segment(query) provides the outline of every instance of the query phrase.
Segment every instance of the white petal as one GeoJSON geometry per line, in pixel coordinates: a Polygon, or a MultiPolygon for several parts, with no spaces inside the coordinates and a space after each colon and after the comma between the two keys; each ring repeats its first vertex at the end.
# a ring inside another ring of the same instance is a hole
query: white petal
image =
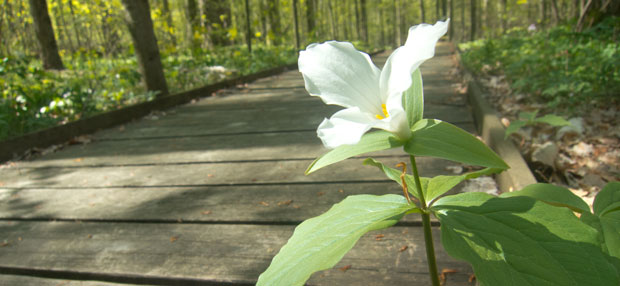
{"type": "Polygon", "coordinates": [[[330,119],[324,119],[317,129],[318,136],[327,148],[335,148],[341,145],[357,144],[364,133],[370,129],[373,119],[369,117],[369,115],[361,112],[359,108],[353,107],[336,112],[330,119]]]}
{"type": "Polygon", "coordinates": [[[380,70],[374,65],[367,54],[357,51],[351,43],[331,41],[321,44],[310,44],[305,51],[301,51],[298,62],[299,71],[303,74],[307,91],[314,96],[318,96],[327,104],[334,104],[346,107],[358,107],[363,111],[374,114],[381,114],[381,103],[379,85],[380,70]]]}
{"type": "Polygon", "coordinates": [[[408,37],[404,46],[400,47],[393,52],[388,59],[381,73],[380,85],[382,97],[385,103],[393,103],[388,105],[388,109],[392,104],[401,102],[402,93],[409,88],[412,82],[411,75],[424,61],[433,57],[436,43],[447,31],[449,20],[445,22],[438,21],[435,25],[421,24],[410,28],[408,37]],[[388,99],[391,97],[397,97],[393,99],[388,99]]]}

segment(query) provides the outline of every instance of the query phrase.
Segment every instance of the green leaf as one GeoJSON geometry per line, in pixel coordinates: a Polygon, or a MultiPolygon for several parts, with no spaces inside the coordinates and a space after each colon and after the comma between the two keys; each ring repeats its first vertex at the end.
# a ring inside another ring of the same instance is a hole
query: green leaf
{"type": "Polygon", "coordinates": [[[532,198],[523,196],[500,198],[482,193],[466,193],[457,195],[443,197],[436,202],[432,209],[441,222],[441,238],[445,250],[454,257],[468,261],[472,266],[481,285],[542,285],[573,286],[582,285],[618,285],[620,279],[614,266],[602,251],[597,230],[579,220],[570,209],[555,207],[532,198]]]}
{"type": "Polygon", "coordinates": [[[562,207],[567,207],[573,211],[581,213],[586,212],[590,212],[589,206],[580,197],[575,195],[569,190],[565,188],[549,184],[539,183],[533,184],[527,186],[521,190],[502,194],[501,197],[528,196],[552,205],[562,207]]]}
{"type": "Polygon", "coordinates": [[[542,117],[538,118],[536,118],[533,122],[544,123],[554,126],[564,126],[571,125],[571,123],[559,116],[551,114],[542,117]]]}
{"type": "Polygon", "coordinates": [[[537,110],[533,112],[520,112],[518,116],[518,118],[528,122],[532,122],[535,118],[538,112],[538,110],[537,110]]]}
{"type": "MultiPolygon", "coordinates": [[[[372,158],[367,158],[363,163],[364,165],[368,165],[377,167],[385,173],[388,178],[393,180],[399,184],[402,188],[402,181],[400,178],[402,171],[392,168],[388,167],[382,163],[372,158]]],[[[409,193],[410,193],[419,200],[419,191],[416,186],[414,176],[407,174],[405,174],[405,182],[407,185],[409,193]]],[[[426,187],[430,178],[420,177],[422,187],[422,191],[425,195],[426,191],[426,187]]]]}
{"type": "Polygon", "coordinates": [[[402,99],[403,103],[402,103],[407,115],[409,126],[413,126],[417,122],[423,119],[424,100],[423,89],[423,83],[421,73],[419,67],[412,75],[412,84],[409,89],[404,92],[402,99]]]}
{"type": "Polygon", "coordinates": [[[505,133],[505,138],[506,138],[511,134],[516,132],[521,128],[526,125],[527,122],[518,120],[514,120],[516,121],[511,122],[509,126],[506,128],[505,133]]]}
{"type": "Polygon", "coordinates": [[[481,141],[469,133],[451,124],[439,120],[423,119],[415,124],[412,128],[412,137],[406,144],[404,148],[409,154],[419,156],[429,156],[441,158],[473,165],[502,169],[507,169],[508,165],[503,160],[481,141]]]}
{"type": "Polygon", "coordinates": [[[407,212],[416,210],[406,200],[403,196],[393,195],[374,196],[370,195],[357,195],[348,197],[320,216],[309,219],[300,224],[295,230],[292,236],[287,243],[274,258],[266,271],[260,275],[257,285],[303,285],[312,273],[333,267],[354,245],[362,235],[372,230],[382,229],[393,225],[407,212]]]}
{"type": "Polygon", "coordinates": [[[594,214],[599,215],[599,216],[610,210],[616,208],[612,206],[616,203],[620,202],[620,182],[610,182],[598,193],[594,201],[593,206],[594,214]]]}
{"type": "Polygon", "coordinates": [[[321,156],[311,163],[305,173],[306,175],[324,167],[341,161],[360,154],[388,149],[401,146],[405,144],[390,132],[380,130],[374,132],[366,133],[356,145],[343,145],[336,148],[321,156]]]}
{"type": "Polygon", "coordinates": [[[429,180],[425,195],[426,201],[429,207],[433,204],[433,200],[437,198],[450,190],[464,180],[476,178],[484,175],[488,175],[501,172],[503,169],[486,168],[481,170],[473,172],[467,173],[457,176],[449,176],[441,175],[434,177],[429,180]]]}
{"type": "Polygon", "coordinates": [[[620,272],[620,212],[616,211],[616,212],[607,213],[606,215],[599,217],[604,241],[604,245],[608,254],[615,258],[614,262],[618,271],[620,272]]]}

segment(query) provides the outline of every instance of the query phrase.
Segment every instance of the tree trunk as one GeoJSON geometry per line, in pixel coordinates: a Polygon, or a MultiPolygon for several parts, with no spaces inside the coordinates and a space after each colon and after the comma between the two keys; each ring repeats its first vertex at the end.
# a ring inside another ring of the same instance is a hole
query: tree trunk
{"type": "Polygon", "coordinates": [[[368,43],[369,41],[368,25],[366,9],[366,0],[360,0],[361,16],[361,22],[363,39],[362,39],[364,43],[368,43]]]}
{"type": "Polygon", "coordinates": [[[307,33],[311,41],[316,37],[315,24],[315,0],[306,0],[306,13],[307,29],[307,33]]]}
{"type": "Polygon", "coordinates": [[[196,0],[187,0],[187,5],[186,10],[188,21],[188,39],[187,39],[190,44],[190,48],[193,54],[199,49],[200,45],[199,41],[195,37],[198,33],[199,22],[198,13],[198,6],[196,0]]]}
{"type": "Polygon", "coordinates": [[[248,49],[248,51],[251,55],[252,49],[252,37],[250,21],[250,7],[249,0],[245,0],[245,4],[246,32],[246,41],[248,49]]]}
{"type": "Polygon", "coordinates": [[[211,44],[215,46],[223,46],[229,44],[229,40],[227,36],[228,31],[227,31],[230,24],[231,13],[228,1],[216,0],[204,0],[203,5],[203,14],[206,20],[205,24],[208,34],[208,38],[211,44]]]}
{"type": "Polygon", "coordinates": [[[558,9],[557,0],[551,0],[551,4],[554,20],[557,26],[561,21],[561,17],[558,9]]]}
{"type": "Polygon", "coordinates": [[[166,21],[167,27],[167,31],[173,46],[176,46],[177,44],[176,38],[173,32],[172,33],[173,23],[172,18],[172,14],[169,7],[169,3],[168,0],[163,0],[162,3],[162,8],[166,21]]]}
{"type": "Polygon", "coordinates": [[[300,40],[298,23],[298,19],[297,8],[298,0],[293,0],[293,10],[294,22],[295,36],[295,40],[296,50],[299,51],[300,49],[300,40]]]}
{"type": "Polygon", "coordinates": [[[138,61],[139,68],[144,82],[148,91],[153,91],[158,92],[157,96],[163,96],[168,94],[168,90],[163,70],[156,38],[154,33],[148,0],[121,0],[126,10],[126,23],[132,39],[136,56],[138,61]]]}
{"type": "Polygon", "coordinates": [[[541,6],[541,10],[540,8],[541,14],[541,16],[540,23],[543,28],[546,26],[547,20],[547,5],[546,0],[541,0],[540,4],[541,6]]]}
{"type": "MultiPolygon", "coordinates": [[[[501,10],[502,8],[501,18],[501,22],[502,34],[506,33],[507,29],[507,20],[508,16],[507,11],[507,0],[501,0],[501,6],[502,4],[501,10]]],[[[529,7],[528,9],[529,12],[529,7]]],[[[529,2],[528,5],[529,6],[529,2]]]]}
{"type": "MultiPolygon", "coordinates": [[[[449,5],[449,19],[450,17],[451,21],[454,21],[454,17],[453,13],[454,7],[454,0],[450,0],[449,5]]],[[[449,26],[449,40],[452,41],[453,41],[454,31],[454,25],[452,22],[449,26]]]]}
{"type": "Polygon", "coordinates": [[[470,0],[471,4],[470,9],[471,31],[470,38],[471,41],[474,41],[476,37],[476,1],[478,0],[470,0]]]}
{"type": "Polygon", "coordinates": [[[435,0],[435,4],[436,4],[435,6],[436,10],[435,8],[436,15],[435,20],[438,20],[440,17],[440,1],[442,0],[435,0]]]}
{"type": "Polygon", "coordinates": [[[50,69],[61,70],[65,68],[59,55],[57,45],[48,11],[46,0],[29,0],[30,6],[30,11],[34,21],[36,35],[40,46],[40,56],[43,63],[43,67],[46,69],[50,69]]]}
{"type": "Polygon", "coordinates": [[[274,45],[280,45],[281,31],[280,21],[279,8],[279,0],[268,0],[267,3],[268,7],[267,8],[269,23],[270,29],[268,37],[274,45]]]}
{"type": "Polygon", "coordinates": [[[72,24],[76,39],[77,45],[78,47],[82,47],[82,45],[79,31],[78,30],[78,26],[75,22],[75,14],[73,6],[72,1],[68,1],[69,9],[70,9],[71,19],[72,24]]]}
{"type": "Polygon", "coordinates": [[[420,6],[421,22],[423,23],[427,22],[426,21],[425,17],[424,0],[420,0],[420,6]]]}
{"type": "Polygon", "coordinates": [[[443,18],[447,16],[448,15],[447,10],[447,0],[440,0],[442,1],[441,5],[442,3],[442,13],[441,17],[443,18]]]}
{"type": "Polygon", "coordinates": [[[393,4],[394,16],[394,30],[395,38],[394,36],[395,41],[394,43],[395,47],[397,47],[401,46],[402,41],[401,40],[401,31],[400,27],[401,23],[400,18],[400,9],[399,5],[398,0],[394,0],[393,4]]]}

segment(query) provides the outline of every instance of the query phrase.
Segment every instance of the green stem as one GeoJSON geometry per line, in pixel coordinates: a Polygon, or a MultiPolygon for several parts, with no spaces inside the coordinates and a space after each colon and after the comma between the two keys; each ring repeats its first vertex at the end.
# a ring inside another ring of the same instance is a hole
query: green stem
{"type": "Polygon", "coordinates": [[[422,213],[422,219],[424,231],[425,245],[426,246],[427,262],[429,269],[429,273],[431,277],[432,285],[434,286],[438,286],[440,285],[437,267],[434,249],[434,245],[431,227],[430,217],[430,213],[422,213]]]}
{"type": "Polygon", "coordinates": [[[424,232],[425,243],[427,258],[427,262],[429,269],[429,275],[431,276],[432,286],[440,286],[439,278],[436,261],[432,233],[430,218],[430,213],[428,212],[419,176],[415,159],[414,155],[410,155],[412,170],[414,178],[418,192],[419,197],[421,206],[423,213],[421,213],[424,232]]]}

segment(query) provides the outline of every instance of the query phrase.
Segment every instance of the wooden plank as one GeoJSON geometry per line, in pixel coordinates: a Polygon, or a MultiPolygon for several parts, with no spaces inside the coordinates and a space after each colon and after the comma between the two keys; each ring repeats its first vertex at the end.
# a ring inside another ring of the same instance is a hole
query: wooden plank
{"type": "MultiPolygon", "coordinates": [[[[0,189],[0,219],[110,221],[194,222],[207,223],[264,223],[297,224],[304,220],[321,214],[349,195],[370,194],[379,195],[390,194],[402,194],[402,189],[394,182],[382,183],[338,183],[303,185],[227,186],[171,187],[143,188],[67,189],[0,189]]],[[[402,221],[410,223],[420,221],[419,215],[413,214],[405,217],[402,221]]],[[[457,193],[462,188],[459,186],[450,193],[457,193]]]]}
{"type": "Polygon", "coordinates": [[[96,281],[72,280],[65,279],[61,279],[47,278],[27,276],[13,275],[0,275],[0,285],[31,286],[126,286],[139,285],[137,284],[115,283],[96,281]]]}
{"type": "MultiPolygon", "coordinates": [[[[290,226],[171,224],[41,222],[25,222],[1,221],[0,227],[1,232],[8,244],[0,249],[0,270],[15,269],[31,269],[35,271],[53,271],[79,278],[80,273],[114,276],[118,283],[125,277],[142,277],[144,281],[159,282],[189,279],[204,282],[249,284],[255,282],[259,274],[266,269],[272,258],[291,235],[294,227],[290,226]]],[[[429,285],[421,227],[394,227],[365,235],[334,269],[317,273],[311,277],[310,283],[316,285],[344,285],[429,285]],[[347,272],[337,269],[349,265],[347,272]],[[375,238],[379,233],[385,236],[379,240],[375,238]]],[[[435,228],[434,233],[439,269],[448,268],[457,270],[449,285],[469,285],[467,279],[472,270],[465,264],[454,260],[447,255],[439,242],[439,230],[435,228]]]]}
{"type": "MultiPolygon", "coordinates": [[[[307,184],[319,182],[331,182],[354,181],[367,182],[387,180],[385,176],[374,167],[362,166],[363,159],[354,158],[341,162],[329,168],[322,169],[308,176],[304,175],[306,169],[313,160],[267,161],[190,163],[124,166],[108,166],[79,168],[65,167],[35,168],[21,167],[4,169],[0,174],[0,180],[5,188],[78,188],[101,187],[105,188],[143,186],[198,186],[276,184],[290,183],[307,184]]],[[[422,157],[417,161],[421,176],[433,176],[446,173],[446,167],[455,164],[448,161],[422,157]]],[[[401,161],[407,161],[408,157],[388,157],[381,160],[385,165],[394,166],[401,161]]]]}

